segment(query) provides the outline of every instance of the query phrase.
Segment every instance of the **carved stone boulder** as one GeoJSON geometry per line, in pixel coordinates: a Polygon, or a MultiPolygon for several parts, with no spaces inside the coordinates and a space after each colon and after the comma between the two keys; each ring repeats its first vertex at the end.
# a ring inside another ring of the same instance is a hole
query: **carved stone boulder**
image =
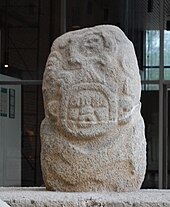
{"type": "Polygon", "coordinates": [[[144,179],[146,164],[146,144],[144,132],[144,123],[140,113],[141,106],[140,101],[141,86],[138,65],[134,50],[133,45],[121,30],[117,27],[109,25],[105,25],[84,29],[66,33],[55,40],[52,46],[47,62],[43,80],[43,90],[45,113],[45,118],[42,122],[41,127],[41,143],[42,147],[41,156],[41,161],[43,176],[46,188],[49,190],[70,191],[131,191],[139,189],[144,179]]]}

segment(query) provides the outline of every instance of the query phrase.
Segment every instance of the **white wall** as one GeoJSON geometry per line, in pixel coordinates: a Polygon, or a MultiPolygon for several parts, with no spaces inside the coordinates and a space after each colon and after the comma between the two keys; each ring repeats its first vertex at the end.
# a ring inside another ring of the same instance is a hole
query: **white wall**
{"type": "MultiPolygon", "coordinates": [[[[17,85],[0,85],[0,92],[2,87],[7,89],[7,117],[1,116],[0,114],[0,186],[20,186],[21,184],[21,86],[17,85]],[[15,118],[10,118],[9,115],[9,89],[14,89],[15,91],[15,118]]],[[[2,75],[0,75],[0,80],[16,80],[16,79],[2,75]]],[[[2,103],[2,97],[0,94],[0,102],[2,103]]]]}

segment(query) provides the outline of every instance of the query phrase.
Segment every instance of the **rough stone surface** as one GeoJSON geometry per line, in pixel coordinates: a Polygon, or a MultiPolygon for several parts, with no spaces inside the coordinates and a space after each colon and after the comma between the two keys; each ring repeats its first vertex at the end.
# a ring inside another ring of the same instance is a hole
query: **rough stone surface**
{"type": "MultiPolygon", "coordinates": [[[[82,193],[60,192],[56,192],[46,191],[45,188],[0,188],[0,198],[6,202],[12,207],[170,207],[170,190],[142,190],[135,192],[123,192],[119,193],[115,192],[102,193],[96,192],[98,193],[92,192],[82,193]]],[[[4,207],[1,204],[0,207],[4,207]]]]}
{"type": "Polygon", "coordinates": [[[65,34],[55,40],[52,46],[50,54],[47,61],[43,82],[43,91],[45,111],[45,118],[41,125],[41,141],[42,145],[41,158],[42,169],[45,185],[48,190],[71,191],[79,191],[83,192],[92,191],[133,191],[139,189],[144,178],[146,165],[146,146],[144,132],[144,124],[140,112],[140,97],[141,89],[139,71],[134,49],[132,44],[121,30],[115,26],[103,25],[71,32],[65,34]]]}

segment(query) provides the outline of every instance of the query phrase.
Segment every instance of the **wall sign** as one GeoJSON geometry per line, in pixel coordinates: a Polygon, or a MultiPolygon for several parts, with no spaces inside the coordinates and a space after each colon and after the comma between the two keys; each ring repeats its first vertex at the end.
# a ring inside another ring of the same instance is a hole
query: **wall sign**
{"type": "Polygon", "coordinates": [[[9,89],[9,118],[15,118],[15,89],[9,89]]]}
{"type": "Polygon", "coordinates": [[[7,117],[7,107],[8,103],[7,94],[7,89],[5,88],[0,88],[0,116],[7,117]]]}

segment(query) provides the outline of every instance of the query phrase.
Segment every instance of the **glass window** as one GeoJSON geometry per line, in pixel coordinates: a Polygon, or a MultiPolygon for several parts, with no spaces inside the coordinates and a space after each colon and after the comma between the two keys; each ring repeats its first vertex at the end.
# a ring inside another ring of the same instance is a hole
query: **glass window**
{"type": "MultiPolygon", "coordinates": [[[[169,66],[170,68],[170,31],[165,30],[164,33],[164,66],[169,66]]],[[[165,75],[165,80],[167,78],[165,75]]]]}
{"type": "Polygon", "coordinates": [[[141,72],[141,76],[142,80],[159,80],[159,68],[157,67],[145,67],[143,71],[141,72]]]}
{"type": "Polygon", "coordinates": [[[146,33],[146,41],[145,45],[146,43],[145,59],[145,65],[148,66],[159,66],[160,52],[160,34],[159,30],[147,30],[146,33]]]}
{"type": "Polygon", "coordinates": [[[141,72],[141,76],[142,80],[159,80],[159,67],[160,49],[160,34],[159,30],[146,30],[145,35],[145,45],[144,54],[143,67],[143,71],[141,72]]]}
{"type": "Polygon", "coordinates": [[[155,91],[159,90],[159,84],[142,84],[142,91],[155,91]]]}
{"type": "Polygon", "coordinates": [[[170,80],[170,68],[164,68],[164,79],[166,80],[170,80]]]}
{"type": "Polygon", "coordinates": [[[164,80],[170,80],[170,31],[165,30],[164,33],[164,80]]]}

